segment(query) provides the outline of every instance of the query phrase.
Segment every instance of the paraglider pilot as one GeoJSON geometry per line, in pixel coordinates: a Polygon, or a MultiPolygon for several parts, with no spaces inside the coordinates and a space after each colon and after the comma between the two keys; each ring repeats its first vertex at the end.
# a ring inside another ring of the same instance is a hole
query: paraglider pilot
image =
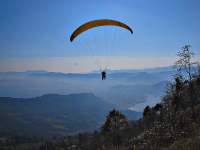
{"type": "Polygon", "coordinates": [[[100,72],[102,73],[102,80],[105,80],[106,78],[106,72],[104,71],[100,72]]]}

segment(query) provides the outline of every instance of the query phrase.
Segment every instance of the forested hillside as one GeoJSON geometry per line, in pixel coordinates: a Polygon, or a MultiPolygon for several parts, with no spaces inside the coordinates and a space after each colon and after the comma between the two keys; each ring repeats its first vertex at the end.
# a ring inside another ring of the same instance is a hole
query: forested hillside
{"type": "MultiPolygon", "coordinates": [[[[83,131],[92,131],[99,128],[99,127],[105,120],[105,115],[112,109],[116,107],[115,105],[104,101],[97,97],[93,94],[87,93],[82,94],[59,95],[55,94],[47,94],[43,96],[34,98],[29,98],[25,99],[21,98],[1,97],[0,100],[0,137],[10,136],[14,134],[23,134],[28,133],[32,135],[38,135],[46,137],[51,137],[54,135],[59,136],[63,136],[67,134],[72,134],[83,131]]],[[[129,119],[138,118],[143,114],[137,112],[131,111],[125,111],[123,112],[131,118],[129,119]]]]}

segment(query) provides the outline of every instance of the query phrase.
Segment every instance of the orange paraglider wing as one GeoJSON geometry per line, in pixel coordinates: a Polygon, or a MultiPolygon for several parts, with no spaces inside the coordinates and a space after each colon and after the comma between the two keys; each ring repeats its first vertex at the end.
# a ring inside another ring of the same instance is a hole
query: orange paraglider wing
{"type": "Polygon", "coordinates": [[[118,26],[126,29],[130,31],[132,35],[133,32],[131,28],[125,24],[121,22],[115,20],[103,19],[99,19],[101,20],[96,20],[88,22],[82,25],[73,32],[70,38],[71,43],[77,36],[85,31],[95,27],[104,26],[118,26]]]}

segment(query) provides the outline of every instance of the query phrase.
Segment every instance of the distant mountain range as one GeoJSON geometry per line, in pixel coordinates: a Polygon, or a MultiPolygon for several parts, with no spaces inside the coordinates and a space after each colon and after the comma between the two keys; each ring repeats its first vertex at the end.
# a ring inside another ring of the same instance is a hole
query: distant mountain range
{"type": "MultiPolygon", "coordinates": [[[[159,67],[144,69],[128,69],[114,70],[109,70],[108,68],[107,73],[111,73],[109,74],[114,73],[126,73],[124,72],[129,73],[134,73],[145,72],[149,73],[162,72],[174,71],[173,66],[170,66],[166,67],[159,67]]],[[[100,71],[98,70],[94,70],[94,71],[89,72],[91,73],[97,73],[100,71]]]]}
{"type": "MultiPolygon", "coordinates": [[[[32,98],[18,98],[4,97],[0,97],[0,137],[8,136],[14,134],[25,134],[38,135],[46,137],[52,137],[53,135],[62,136],[69,134],[79,133],[85,131],[92,131],[98,129],[105,121],[105,116],[113,109],[118,107],[113,104],[111,104],[102,100],[91,93],[84,93],[82,94],[59,95],[57,94],[47,94],[40,97],[32,98]]],[[[143,113],[127,110],[121,112],[126,115],[130,119],[137,119],[141,117],[143,113]]]]}
{"type": "Polygon", "coordinates": [[[98,73],[79,74],[71,73],[50,72],[38,70],[39,71],[15,72],[0,72],[0,96],[3,97],[28,98],[40,96],[50,93],[54,93],[64,95],[72,94],[77,93],[94,93],[94,95],[108,102],[115,104],[124,109],[131,107],[137,103],[145,102],[147,98],[146,94],[152,93],[150,94],[162,95],[162,92],[165,86],[166,81],[171,82],[174,78],[172,75],[176,74],[176,71],[170,66],[161,68],[138,70],[123,70],[107,71],[107,77],[105,81],[101,81],[101,74],[99,70],[98,73]],[[115,87],[120,87],[121,85],[121,89],[115,87]],[[147,88],[152,90],[150,92],[147,88]]]}

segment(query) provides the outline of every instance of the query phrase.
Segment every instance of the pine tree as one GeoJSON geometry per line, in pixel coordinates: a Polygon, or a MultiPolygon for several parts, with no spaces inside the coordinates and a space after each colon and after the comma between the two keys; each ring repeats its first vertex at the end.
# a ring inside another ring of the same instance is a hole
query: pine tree
{"type": "Polygon", "coordinates": [[[111,143],[108,142],[111,142],[116,148],[120,148],[119,147],[122,141],[122,131],[128,124],[128,122],[125,116],[120,112],[115,109],[111,110],[113,111],[110,111],[106,118],[106,120],[105,124],[102,125],[100,129],[101,129],[101,132],[104,136],[106,146],[107,146],[111,143]]]}

